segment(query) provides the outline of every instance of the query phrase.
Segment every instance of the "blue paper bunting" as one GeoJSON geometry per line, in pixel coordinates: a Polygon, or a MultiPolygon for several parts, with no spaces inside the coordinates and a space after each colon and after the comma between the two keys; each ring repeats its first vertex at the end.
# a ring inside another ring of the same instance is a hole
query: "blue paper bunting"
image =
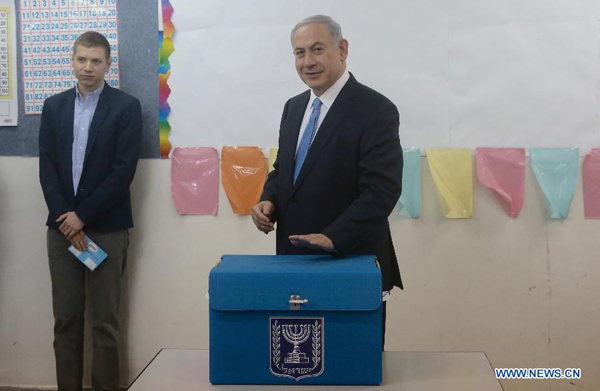
{"type": "Polygon", "coordinates": [[[530,150],[531,156],[531,162],[534,173],[546,198],[551,213],[551,217],[555,219],[563,219],[567,218],[574,193],[578,174],[579,160],[578,148],[535,148],[530,150]]]}
{"type": "Polygon", "coordinates": [[[416,219],[420,218],[421,210],[421,174],[420,161],[421,157],[419,148],[403,149],[403,157],[404,161],[402,183],[402,193],[397,205],[400,215],[416,219]]]}

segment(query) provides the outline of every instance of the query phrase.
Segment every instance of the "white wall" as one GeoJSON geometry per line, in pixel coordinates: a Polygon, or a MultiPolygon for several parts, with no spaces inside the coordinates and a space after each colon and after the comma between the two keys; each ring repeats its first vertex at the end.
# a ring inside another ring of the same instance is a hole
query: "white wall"
{"type": "Polygon", "coordinates": [[[283,102],[307,89],[296,75],[289,33],[293,26],[304,17],[321,13],[331,16],[339,22],[349,43],[348,68],[358,80],[382,93],[398,106],[402,125],[402,139],[404,147],[579,147],[582,154],[600,144],[599,96],[600,92],[600,0],[376,0],[259,0],[170,0],[174,8],[174,51],[169,60],[172,67],[169,103],[172,109],[169,119],[172,129],[169,141],[176,146],[203,146],[242,145],[276,146],[283,102]]]}
{"type": "MultiPolygon", "coordinates": [[[[582,379],[572,382],[583,389],[600,390],[600,351],[598,298],[600,294],[600,221],[584,220],[581,181],[578,185],[569,218],[563,221],[550,219],[540,190],[528,165],[525,204],[518,219],[510,219],[495,202],[487,190],[474,180],[474,218],[469,220],[448,220],[443,217],[426,161],[423,157],[423,217],[418,220],[404,219],[393,213],[390,220],[406,290],[394,290],[388,309],[387,349],[407,351],[485,351],[494,367],[582,367],[582,379]]],[[[122,312],[122,334],[123,384],[129,384],[162,347],[208,349],[208,304],[205,298],[208,272],[223,253],[274,254],[274,236],[263,234],[254,229],[250,217],[234,216],[221,189],[219,216],[178,216],[170,199],[170,160],[141,160],[133,188],[135,221],[122,312]]],[[[49,275],[45,247],[45,206],[37,178],[37,158],[1,157],[0,162],[0,385],[55,385],[52,343],[52,317],[49,275]]],[[[543,381],[503,381],[505,390],[578,390],[566,380],[543,381]]],[[[89,364],[89,346],[86,355],[89,364]]]]}

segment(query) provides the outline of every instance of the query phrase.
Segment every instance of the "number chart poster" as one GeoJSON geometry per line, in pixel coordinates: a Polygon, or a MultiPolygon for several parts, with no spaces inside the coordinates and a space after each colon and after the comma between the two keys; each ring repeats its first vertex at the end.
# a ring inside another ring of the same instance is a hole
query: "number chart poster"
{"type": "Polygon", "coordinates": [[[108,84],[113,87],[119,88],[119,63],[117,21],[117,0],[20,0],[22,53],[25,115],[41,114],[44,100],[50,96],[76,86],[76,80],[71,65],[71,57],[73,44],[79,35],[90,30],[101,32],[109,41],[111,48],[111,66],[105,77],[108,84]]]}
{"type": "Polygon", "coordinates": [[[15,11],[14,1],[10,0],[0,0],[0,126],[17,126],[18,122],[18,113],[16,69],[16,56],[15,11]]]}

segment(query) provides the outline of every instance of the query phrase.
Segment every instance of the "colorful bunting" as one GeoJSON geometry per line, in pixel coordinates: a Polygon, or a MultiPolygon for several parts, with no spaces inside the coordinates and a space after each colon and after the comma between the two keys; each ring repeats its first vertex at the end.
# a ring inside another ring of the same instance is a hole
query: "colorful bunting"
{"type": "Polygon", "coordinates": [[[478,178],[481,183],[492,191],[495,197],[512,218],[517,217],[523,205],[524,200],[525,180],[525,149],[521,148],[477,148],[476,153],[478,178]]]}
{"type": "MultiPolygon", "coordinates": [[[[178,148],[173,149],[171,193],[176,209],[181,214],[216,215],[218,207],[218,152],[213,148],[178,148]]],[[[223,147],[221,159],[222,184],[235,214],[249,214],[253,205],[259,200],[268,172],[272,171],[278,150],[271,147],[267,166],[263,153],[258,147],[223,147]]],[[[472,158],[470,149],[426,149],[428,165],[438,192],[444,215],[448,218],[471,218],[473,213],[472,158]]],[[[477,173],[479,181],[492,191],[493,195],[512,218],[517,217],[523,207],[525,182],[525,148],[476,148],[477,173]]],[[[565,219],[568,215],[577,180],[579,163],[578,148],[534,148],[530,150],[532,169],[547,201],[551,217],[555,219],[565,219]]],[[[420,154],[420,148],[403,149],[404,163],[402,185],[402,194],[397,204],[399,215],[416,219],[420,217],[422,208],[420,154]]],[[[585,158],[582,169],[585,219],[600,219],[600,148],[594,148],[585,158]]]]}
{"type": "Polygon", "coordinates": [[[534,173],[546,198],[551,213],[551,217],[555,219],[565,219],[568,215],[577,180],[579,163],[578,148],[535,148],[530,150],[531,156],[531,162],[534,173]]]}
{"type": "Polygon", "coordinates": [[[421,168],[420,161],[421,157],[419,148],[403,149],[403,158],[404,162],[403,166],[402,183],[402,193],[397,205],[400,215],[416,219],[420,217],[421,213],[421,168]]]}
{"type": "Polygon", "coordinates": [[[219,159],[217,150],[209,147],[187,148],[176,147],[173,151],[171,167],[171,195],[178,213],[182,215],[216,215],[218,210],[219,188],[219,159]]]}
{"type": "Polygon", "coordinates": [[[266,180],[267,170],[267,166],[265,157],[262,151],[257,147],[223,147],[221,157],[222,184],[234,213],[239,214],[250,214],[252,207],[258,202],[266,180]]]}
{"type": "Polygon", "coordinates": [[[427,149],[426,151],[429,167],[438,191],[445,216],[448,218],[471,218],[473,213],[472,158],[470,149],[427,149]]]}
{"type": "Polygon", "coordinates": [[[584,201],[584,213],[586,219],[600,219],[600,148],[594,148],[585,158],[583,165],[583,179],[584,201]]]}

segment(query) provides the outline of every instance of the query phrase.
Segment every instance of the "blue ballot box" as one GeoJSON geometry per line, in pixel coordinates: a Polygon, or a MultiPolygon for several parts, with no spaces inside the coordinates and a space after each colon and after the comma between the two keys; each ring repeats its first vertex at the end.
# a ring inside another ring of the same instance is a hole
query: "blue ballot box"
{"type": "Polygon", "coordinates": [[[357,256],[340,259],[329,256],[283,256],[225,255],[211,271],[209,278],[210,326],[210,383],[218,384],[380,384],[382,379],[382,344],[381,275],[374,256],[357,256]]]}

